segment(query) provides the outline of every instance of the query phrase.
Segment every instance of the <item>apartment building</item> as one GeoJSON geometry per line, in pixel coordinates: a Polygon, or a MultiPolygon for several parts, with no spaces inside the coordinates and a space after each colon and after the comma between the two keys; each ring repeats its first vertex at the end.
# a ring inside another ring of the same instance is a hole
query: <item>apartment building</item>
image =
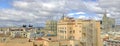
{"type": "Polygon", "coordinates": [[[102,46],[100,36],[100,21],[92,20],[88,20],[76,19],[68,17],[63,17],[62,19],[58,21],[57,28],[57,36],[59,40],[77,40],[81,41],[82,46],[102,46]]]}
{"type": "Polygon", "coordinates": [[[56,35],[57,33],[57,21],[55,20],[48,20],[47,19],[45,28],[46,30],[46,34],[56,35]]]}

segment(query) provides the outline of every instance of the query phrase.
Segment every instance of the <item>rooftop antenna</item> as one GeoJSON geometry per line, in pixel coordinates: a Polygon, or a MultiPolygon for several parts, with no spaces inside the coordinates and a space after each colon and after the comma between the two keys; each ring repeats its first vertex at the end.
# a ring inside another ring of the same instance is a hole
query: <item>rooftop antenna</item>
{"type": "Polygon", "coordinates": [[[63,12],[62,19],[64,19],[65,15],[63,12]]]}
{"type": "Polygon", "coordinates": [[[64,12],[62,17],[66,17],[65,16],[64,12]]]}
{"type": "Polygon", "coordinates": [[[103,19],[106,19],[107,17],[107,10],[105,8],[103,15],[103,19]]]}
{"type": "Polygon", "coordinates": [[[105,16],[107,17],[107,10],[105,8],[104,15],[105,16]]]}

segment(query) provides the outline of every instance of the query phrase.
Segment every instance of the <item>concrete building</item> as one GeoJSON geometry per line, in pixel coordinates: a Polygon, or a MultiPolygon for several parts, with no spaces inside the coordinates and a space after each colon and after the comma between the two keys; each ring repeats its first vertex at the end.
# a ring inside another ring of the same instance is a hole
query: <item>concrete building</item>
{"type": "Polygon", "coordinates": [[[99,21],[91,20],[85,20],[87,21],[83,21],[82,33],[82,37],[81,42],[83,46],[102,46],[102,44],[100,34],[101,30],[100,29],[100,22],[99,21]]]}
{"type": "Polygon", "coordinates": [[[107,40],[104,46],[120,46],[120,40],[107,40]]]}
{"type": "Polygon", "coordinates": [[[0,37],[6,37],[10,35],[9,28],[7,27],[0,27],[0,37]]]}
{"type": "Polygon", "coordinates": [[[10,33],[10,37],[14,38],[27,37],[26,30],[25,28],[9,28],[10,33]]]}
{"type": "Polygon", "coordinates": [[[105,12],[103,17],[102,20],[102,32],[105,33],[109,32],[110,31],[115,31],[115,19],[113,18],[111,18],[107,16],[107,12],[105,12]]]}
{"type": "Polygon", "coordinates": [[[19,37],[17,38],[7,38],[5,37],[0,40],[1,42],[0,41],[0,46],[102,46],[102,44],[100,36],[100,30],[101,32],[100,27],[101,27],[100,25],[100,21],[92,20],[88,20],[76,19],[69,17],[67,17],[63,16],[62,19],[61,18],[58,22],[54,21],[56,22],[50,21],[49,23],[49,20],[46,24],[46,26],[44,30],[42,31],[45,31],[45,34],[50,34],[48,33],[52,34],[56,33],[57,35],[52,36],[36,37],[36,30],[31,28],[10,28],[9,31],[11,32],[11,36],[14,37],[19,37]],[[34,39],[31,39],[32,38],[34,39]]]}
{"type": "Polygon", "coordinates": [[[28,28],[19,27],[15,27],[13,28],[9,28],[10,36],[8,37],[17,38],[22,38],[20,37],[25,38],[32,38],[37,36],[33,36],[37,34],[36,30],[37,32],[37,29],[35,28],[30,28],[32,27],[28,28]]]}
{"type": "Polygon", "coordinates": [[[104,45],[105,46],[119,46],[120,44],[120,32],[114,32],[110,31],[112,32],[108,32],[108,34],[101,34],[105,36],[102,37],[104,45]]]}
{"type": "Polygon", "coordinates": [[[68,17],[63,17],[62,19],[58,21],[57,30],[57,35],[59,40],[77,40],[81,41],[82,46],[101,46],[102,44],[101,45],[100,32],[100,21],[92,20],[86,20],[76,19],[68,17]]]}
{"type": "Polygon", "coordinates": [[[118,32],[120,31],[120,25],[115,25],[115,31],[118,32]]]}
{"type": "Polygon", "coordinates": [[[46,34],[56,35],[57,33],[57,21],[55,20],[49,20],[47,21],[46,22],[46,27],[45,25],[46,34]]]}

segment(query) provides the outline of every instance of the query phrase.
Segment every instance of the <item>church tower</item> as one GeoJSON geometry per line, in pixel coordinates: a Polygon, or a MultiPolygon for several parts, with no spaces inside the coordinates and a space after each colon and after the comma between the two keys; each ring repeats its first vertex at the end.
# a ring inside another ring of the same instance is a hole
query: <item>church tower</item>
{"type": "Polygon", "coordinates": [[[102,32],[106,33],[110,31],[114,31],[115,19],[113,18],[107,17],[107,11],[105,10],[104,14],[102,15],[104,15],[102,19],[102,32]]]}

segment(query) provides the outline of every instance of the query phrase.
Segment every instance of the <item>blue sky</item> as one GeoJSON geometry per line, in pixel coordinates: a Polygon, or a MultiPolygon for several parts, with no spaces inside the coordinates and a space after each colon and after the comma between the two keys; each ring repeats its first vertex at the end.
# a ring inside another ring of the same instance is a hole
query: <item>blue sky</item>
{"type": "MultiPolygon", "coordinates": [[[[13,0],[0,0],[0,8],[12,8],[11,2],[12,4],[13,0]]],[[[99,2],[96,0],[81,0],[87,2],[89,1],[94,2],[99,2]]]]}
{"type": "Polygon", "coordinates": [[[85,1],[90,1],[97,2],[99,0],[82,0],[85,1]]]}
{"type": "Polygon", "coordinates": [[[11,8],[12,7],[11,2],[12,4],[12,0],[0,0],[0,8],[11,8]]]}

